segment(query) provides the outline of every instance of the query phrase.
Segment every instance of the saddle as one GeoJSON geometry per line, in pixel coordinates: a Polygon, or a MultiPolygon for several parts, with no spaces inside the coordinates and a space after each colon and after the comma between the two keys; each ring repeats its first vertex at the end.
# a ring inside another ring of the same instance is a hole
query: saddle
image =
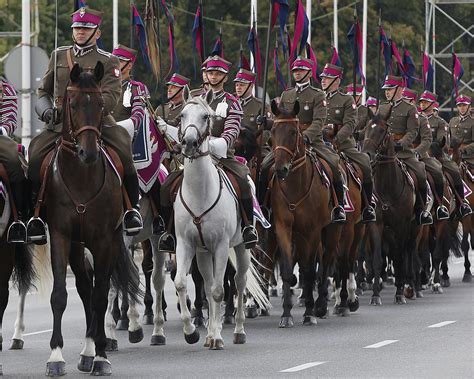
{"type": "Polygon", "coordinates": [[[465,161],[462,161],[460,164],[460,169],[464,172],[466,177],[473,183],[474,183],[474,165],[471,164],[465,161]]]}
{"type": "Polygon", "coordinates": [[[359,186],[360,189],[362,189],[363,177],[363,173],[360,167],[357,163],[353,162],[342,152],[343,153],[340,153],[342,159],[347,173],[349,173],[354,180],[359,186]]]}

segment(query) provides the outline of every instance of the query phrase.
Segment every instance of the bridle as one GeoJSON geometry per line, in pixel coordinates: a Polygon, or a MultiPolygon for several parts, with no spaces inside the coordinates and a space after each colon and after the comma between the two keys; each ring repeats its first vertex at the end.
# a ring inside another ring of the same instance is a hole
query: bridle
{"type": "Polygon", "coordinates": [[[200,149],[204,141],[210,136],[211,128],[211,119],[212,115],[208,112],[206,113],[207,117],[206,126],[205,132],[201,134],[201,133],[197,126],[193,124],[187,126],[182,130],[181,122],[178,128],[178,139],[180,144],[181,144],[185,136],[188,129],[195,129],[198,136],[198,140],[197,141],[198,145],[196,151],[192,156],[188,156],[182,152],[185,157],[191,160],[206,156],[210,154],[209,150],[204,152],[200,149]]]}
{"type": "Polygon", "coordinates": [[[279,150],[283,151],[290,155],[290,173],[305,165],[306,153],[305,149],[303,149],[303,154],[301,157],[297,158],[300,153],[300,147],[299,149],[300,141],[302,138],[302,134],[299,125],[299,118],[284,118],[280,119],[275,119],[273,122],[274,128],[277,124],[286,123],[296,126],[297,132],[297,136],[294,150],[290,150],[287,146],[279,145],[273,147],[273,151],[274,153],[279,150]]]}
{"type": "MultiPolygon", "coordinates": [[[[377,144],[372,139],[368,138],[364,138],[364,144],[367,143],[373,145],[375,148],[375,164],[379,163],[380,164],[393,162],[397,159],[396,156],[393,156],[382,154],[382,151],[386,149],[388,141],[391,140],[392,134],[389,129],[389,125],[386,125],[385,131],[383,136],[382,141],[377,144]]],[[[376,125],[380,127],[377,123],[376,125]]]]}
{"type": "MultiPolygon", "coordinates": [[[[77,148],[78,144],[77,139],[81,133],[87,131],[91,131],[95,133],[98,140],[101,138],[101,125],[103,124],[104,116],[104,111],[102,110],[100,119],[99,126],[89,125],[85,125],[80,127],[76,131],[74,127],[74,122],[72,118],[71,106],[70,102],[70,98],[68,95],[66,104],[68,117],[66,125],[71,141],[66,140],[63,138],[61,142],[61,145],[65,150],[70,152],[75,155],[77,154],[77,148]]],[[[92,88],[84,89],[71,86],[67,86],[67,92],[78,92],[82,94],[88,94],[90,93],[101,94],[101,88],[92,88]]]]}

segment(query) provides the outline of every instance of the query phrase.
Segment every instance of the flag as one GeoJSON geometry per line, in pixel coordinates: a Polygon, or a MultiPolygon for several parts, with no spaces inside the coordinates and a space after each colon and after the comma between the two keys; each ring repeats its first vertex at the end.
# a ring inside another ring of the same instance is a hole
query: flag
{"type": "Polygon", "coordinates": [[[86,1],[84,0],[75,0],[74,3],[74,11],[78,11],[77,10],[86,6],[86,1]]]}
{"type": "Polygon", "coordinates": [[[317,74],[317,60],[313,50],[310,44],[307,41],[306,46],[306,52],[307,58],[308,58],[313,62],[312,75],[313,79],[319,82],[319,80],[317,74]]]}
{"type": "Polygon", "coordinates": [[[392,54],[395,58],[397,62],[397,65],[399,73],[402,77],[406,79],[407,75],[404,68],[403,61],[403,60],[397,47],[395,42],[392,40],[390,40],[392,52],[392,54]]]}
{"type": "Polygon", "coordinates": [[[303,50],[306,46],[307,41],[309,32],[309,21],[306,15],[305,9],[301,1],[302,0],[298,0],[297,3],[295,22],[295,29],[291,48],[290,53],[290,64],[295,60],[298,55],[300,55],[303,50]]]}
{"type": "Polygon", "coordinates": [[[423,53],[423,84],[424,90],[429,90],[427,91],[433,92],[433,77],[434,71],[427,53],[423,53]]]}
{"type": "Polygon", "coordinates": [[[382,26],[380,26],[379,30],[381,49],[381,51],[384,57],[385,69],[384,76],[386,76],[390,74],[392,74],[392,51],[390,41],[387,37],[384,31],[382,26]]]}
{"type": "Polygon", "coordinates": [[[341,67],[342,65],[340,58],[337,51],[336,47],[332,47],[333,51],[332,59],[331,60],[331,64],[341,67]]]}
{"type": "Polygon", "coordinates": [[[356,69],[356,73],[361,79],[362,85],[365,85],[365,78],[363,74],[362,65],[362,49],[363,43],[362,34],[358,18],[352,25],[347,35],[347,37],[350,43],[353,54],[353,61],[356,69]]]}
{"type": "Polygon", "coordinates": [[[167,19],[168,25],[169,52],[170,54],[170,68],[167,76],[174,72],[178,73],[180,67],[174,43],[174,18],[167,6],[165,0],[161,0],[160,4],[167,19]]]}
{"type": "Polygon", "coordinates": [[[223,35],[219,34],[218,38],[217,38],[212,51],[211,54],[211,56],[217,55],[221,57],[222,58],[224,58],[224,50],[223,45],[222,36],[223,35]]]}
{"type": "Polygon", "coordinates": [[[204,56],[202,34],[203,29],[202,24],[201,9],[199,5],[198,7],[195,16],[192,31],[193,53],[193,54],[198,53],[200,58],[200,61],[203,62],[204,58],[204,56]]]}
{"type": "Polygon", "coordinates": [[[287,44],[285,41],[285,29],[286,23],[288,18],[289,10],[288,0],[272,0],[273,11],[272,13],[271,30],[275,26],[277,17],[278,17],[279,21],[279,30],[280,38],[282,43],[283,53],[285,57],[287,53],[287,44]]]}
{"type": "Polygon", "coordinates": [[[255,27],[255,25],[250,28],[250,30],[248,36],[247,43],[254,60],[254,65],[253,70],[257,73],[257,77],[260,81],[262,74],[262,66],[261,57],[258,38],[255,27]]]}
{"type": "Polygon", "coordinates": [[[132,14],[133,18],[132,21],[135,28],[137,37],[139,41],[140,48],[145,65],[150,72],[151,70],[151,64],[149,58],[147,42],[147,38],[146,34],[145,27],[136,7],[132,3],[132,14]]]}
{"type": "Polygon", "coordinates": [[[456,54],[453,51],[452,55],[453,61],[453,71],[452,69],[453,77],[453,84],[456,96],[457,97],[459,93],[459,85],[460,81],[464,74],[464,70],[460,61],[456,54]]]}
{"type": "Polygon", "coordinates": [[[239,58],[239,63],[237,69],[242,69],[240,68],[251,71],[250,65],[247,59],[244,54],[243,49],[241,44],[239,58]]]}
{"type": "Polygon", "coordinates": [[[280,66],[278,57],[278,53],[279,49],[277,45],[274,49],[274,55],[273,53],[274,63],[274,69],[276,78],[283,91],[287,89],[286,84],[280,66]]]}
{"type": "Polygon", "coordinates": [[[403,61],[403,63],[404,71],[406,75],[406,79],[407,87],[411,88],[415,80],[419,80],[421,79],[415,77],[415,75],[416,67],[412,57],[409,52],[408,49],[404,48],[403,61]]]}

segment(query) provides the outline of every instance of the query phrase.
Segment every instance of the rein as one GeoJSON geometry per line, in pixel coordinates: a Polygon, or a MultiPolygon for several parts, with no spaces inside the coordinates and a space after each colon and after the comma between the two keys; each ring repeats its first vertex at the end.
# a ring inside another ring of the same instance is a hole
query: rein
{"type": "Polygon", "coordinates": [[[188,129],[192,128],[196,130],[198,137],[198,144],[196,152],[192,156],[188,156],[182,153],[188,159],[192,160],[209,155],[211,151],[201,152],[200,148],[205,140],[210,136],[210,128],[211,130],[210,123],[211,117],[208,113],[207,116],[206,129],[202,135],[200,131],[196,125],[192,124],[188,125],[182,132],[181,124],[179,125],[178,130],[178,139],[181,144],[188,129]]]}

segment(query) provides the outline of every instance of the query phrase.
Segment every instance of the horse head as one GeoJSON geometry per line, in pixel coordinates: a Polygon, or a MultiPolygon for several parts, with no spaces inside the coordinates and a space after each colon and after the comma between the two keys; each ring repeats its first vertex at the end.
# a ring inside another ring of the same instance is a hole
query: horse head
{"type": "Polygon", "coordinates": [[[257,139],[257,132],[249,126],[242,124],[240,133],[237,139],[234,143],[235,155],[244,157],[247,161],[251,161],[255,155],[259,146],[257,139]]]}
{"type": "Polygon", "coordinates": [[[430,146],[430,155],[438,159],[442,158],[446,145],[446,138],[444,135],[441,141],[434,139],[433,140],[430,146]]]}
{"type": "Polygon", "coordinates": [[[305,153],[303,137],[299,125],[298,115],[300,106],[298,101],[295,102],[292,110],[288,111],[278,106],[274,99],[272,100],[271,107],[275,117],[271,131],[273,144],[273,151],[275,159],[275,171],[279,179],[283,179],[287,177],[291,170],[294,160],[305,153]]]}
{"type": "Polygon", "coordinates": [[[83,70],[80,65],[76,63],[70,73],[70,81],[64,97],[65,111],[63,119],[63,143],[67,143],[70,149],[74,151],[84,163],[91,164],[98,160],[99,154],[99,147],[98,140],[101,135],[104,113],[104,102],[101,91],[100,82],[104,75],[104,65],[99,61],[92,72],[83,70]]]}
{"type": "Polygon", "coordinates": [[[182,154],[189,159],[194,159],[209,153],[207,141],[210,135],[215,113],[209,105],[212,101],[213,97],[212,91],[208,91],[205,98],[200,97],[188,98],[186,101],[181,113],[181,122],[179,128],[178,135],[182,150],[182,154]]]}
{"type": "Polygon", "coordinates": [[[387,121],[391,114],[390,110],[387,115],[383,116],[378,112],[375,114],[369,109],[370,120],[366,126],[365,137],[362,149],[362,151],[368,154],[371,161],[373,161],[379,154],[390,155],[395,155],[389,127],[387,121]]]}

